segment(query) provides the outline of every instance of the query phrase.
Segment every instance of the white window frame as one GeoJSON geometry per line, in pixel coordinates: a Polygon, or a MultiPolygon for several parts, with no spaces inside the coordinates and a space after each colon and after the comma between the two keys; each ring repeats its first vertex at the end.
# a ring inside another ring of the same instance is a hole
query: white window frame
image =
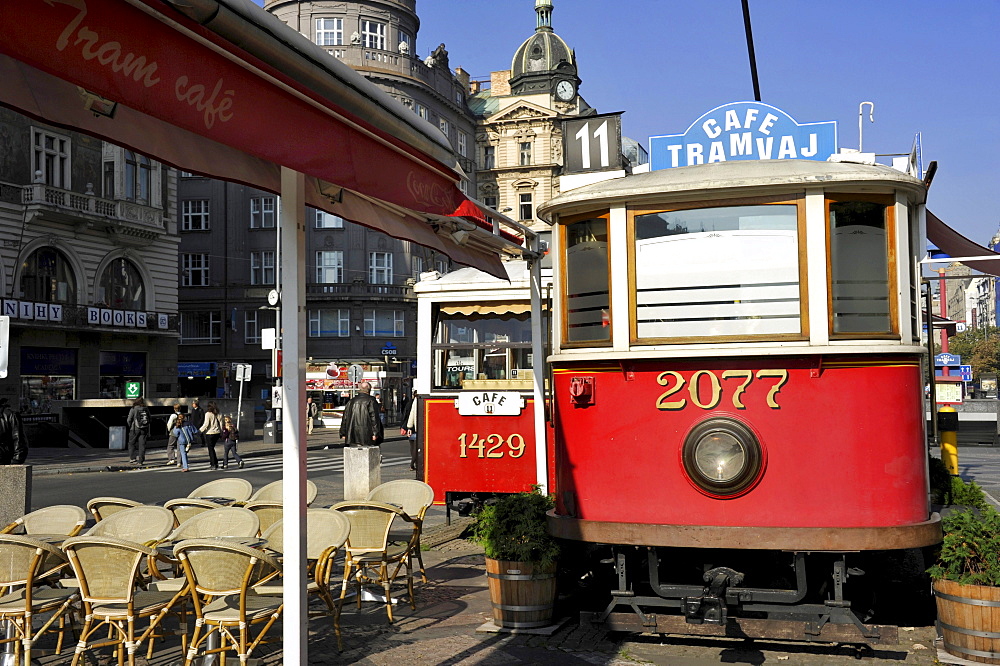
{"type": "Polygon", "coordinates": [[[320,284],[338,284],[344,282],[344,252],[340,250],[318,250],[315,254],[315,283],[320,284]],[[336,279],[331,280],[326,278],[330,277],[331,272],[336,279]]]}
{"type": "Polygon", "coordinates": [[[521,141],[519,144],[519,166],[530,166],[532,163],[532,141],[521,141]]]}
{"type": "Polygon", "coordinates": [[[428,119],[429,113],[427,107],[418,102],[414,101],[413,111],[420,117],[426,120],[428,119]]]}
{"type": "Polygon", "coordinates": [[[317,229],[344,229],[344,221],[342,217],[328,213],[319,209],[315,209],[314,227],[317,229]]]}
{"type": "Polygon", "coordinates": [[[244,344],[261,344],[261,328],[259,324],[257,310],[244,310],[245,317],[244,326],[244,344]]]}
{"type": "Polygon", "coordinates": [[[322,46],[339,46],[344,44],[343,18],[315,18],[315,44],[322,46]]]}
{"type": "Polygon", "coordinates": [[[405,311],[401,310],[387,310],[367,309],[365,313],[364,327],[363,332],[365,337],[390,337],[399,338],[405,336],[405,311]],[[393,322],[393,335],[376,334],[376,325],[379,313],[385,318],[390,311],[393,322]]]}
{"type": "Polygon", "coordinates": [[[458,134],[458,151],[461,156],[467,157],[468,137],[466,133],[459,131],[458,134]]]}
{"type": "Polygon", "coordinates": [[[451,125],[447,119],[443,118],[439,118],[439,128],[444,135],[450,139],[451,134],[450,133],[451,125]]]}
{"type": "Polygon", "coordinates": [[[71,189],[71,163],[72,143],[70,137],[37,128],[32,127],[32,182],[35,178],[35,173],[41,172],[42,182],[50,186],[65,189],[71,189]],[[53,144],[51,148],[48,144],[50,140],[53,144]]]}
{"type": "Polygon", "coordinates": [[[182,275],[181,286],[186,287],[206,287],[210,285],[210,255],[207,253],[183,253],[181,257],[182,275]],[[200,276],[198,280],[194,280],[195,274],[200,276]]]}
{"type": "Polygon", "coordinates": [[[448,271],[448,260],[439,258],[435,262],[435,270],[440,273],[445,275],[448,271]]]}
{"type": "Polygon", "coordinates": [[[424,265],[424,257],[413,255],[415,256],[411,256],[411,260],[412,274],[415,278],[419,279],[421,273],[425,272],[424,265]]]}
{"type": "Polygon", "coordinates": [[[181,312],[179,326],[180,337],[179,344],[183,345],[204,344],[221,344],[222,319],[219,311],[212,310],[210,311],[199,311],[181,312]],[[190,318],[195,315],[201,316],[208,313],[207,330],[197,332],[202,333],[207,332],[207,336],[202,335],[194,337],[186,336],[185,315],[187,315],[190,325],[190,318]]]}
{"type": "Polygon", "coordinates": [[[250,270],[250,285],[269,285],[275,283],[275,262],[276,254],[274,250],[260,250],[251,252],[250,270]]]}
{"type": "Polygon", "coordinates": [[[482,169],[492,169],[496,168],[496,151],[495,146],[483,146],[483,152],[482,169]]]}
{"type": "Polygon", "coordinates": [[[360,22],[362,41],[362,45],[366,48],[381,50],[385,50],[386,42],[386,24],[381,22],[363,18],[360,22]]]}
{"type": "Polygon", "coordinates": [[[210,228],[210,201],[207,199],[191,199],[182,201],[182,231],[208,231],[210,228]]]}
{"type": "Polygon", "coordinates": [[[250,229],[265,228],[274,228],[276,221],[276,198],[272,196],[262,196],[250,198],[250,229]]]}
{"type": "Polygon", "coordinates": [[[518,210],[519,214],[519,220],[530,220],[534,219],[534,214],[533,195],[529,192],[521,192],[519,195],[519,206],[518,210]]]}
{"type": "Polygon", "coordinates": [[[393,284],[393,261],[391,252],[369,252],[369,283],[375,285],[389,285],[393,284]]]}
{"type": "Polygon", "coordinates": [[[350,337],[350,310],[346,308],[323,308],[325,309],[311,310],[308,311],[308,337],[317,338],[350,337]],[[322,328],[323,316],[323,312],[336,314],[329,314],[336,320],[337,326],[336,333],[324,335],[324,331],[322,328]]]}
{"type": "Polygon", "coordinates": [[[412,54],[414,53],[412,40],[411,36],[407,33],[401,30],[397,32],[399,37],[398,43],[406,43],[408,48],[407,50],[407,54],[412,54]]]}

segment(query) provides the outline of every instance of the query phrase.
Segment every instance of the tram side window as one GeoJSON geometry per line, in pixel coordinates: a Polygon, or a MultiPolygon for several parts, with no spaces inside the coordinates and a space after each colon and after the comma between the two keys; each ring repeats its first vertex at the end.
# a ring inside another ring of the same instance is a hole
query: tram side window
{"type": "Polygon", "coordinates": [[[865,201],[830,201],[829,206],[829,227],[831,260],[832,334],[892,333],[890,275],[888,239],[888,205],[865,201]]]}
{"type": "Polygon", "coordinates": [[[798,216],[798,205],[779,203],[675,210],[638,214],[634,217],[635,331],[639,339],[684,339],[708,337],[802,335],[798,216]]]}
{"type": "Polygon", "coordinates": [[[530,315],[525,304],[523,313],[474,313],[481,307],[473,305],[466,308],[457,307],[452,314],[444,313],[440,315],[437,332],[434,342],[434,387],[438,389],[462,389],[468,380],[515,380],[531,377],[523,371],[531,369],[531,330],[530,315]],[[466,314],[461,310],[469,310],[472,314],[466,314]]]}
{"type": "Polygon", "coordinates": [[[566,285],[565,340],[569,343],[598,342],[609,342],[611,338],[610,290],[608,232],[607,219],[593,218],[568,223],[565,228],[566,266],[566,285]]]}

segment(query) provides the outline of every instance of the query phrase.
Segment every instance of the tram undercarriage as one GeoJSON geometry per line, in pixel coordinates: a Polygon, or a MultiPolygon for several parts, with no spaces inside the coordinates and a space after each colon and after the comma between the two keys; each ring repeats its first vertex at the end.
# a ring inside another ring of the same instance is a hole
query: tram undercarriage
{"type": "Polygon", "coordinates": [[[594,623],[616,631],[865,644],[897,644],[900,606],[913,618],[933,612],[928,583],[924,577],[922,550],[862,552],[788,552],[733,550],[711,550],[709,563],[705,549],[632,546],[601,546],[593,581],[611,597],[600,611],[601,602],[591,595],[592,611],[581,613],[580,623],[594,623]],[[881,572],[879,580],[865,573],[881,572]],[[887,568],[895,572],[890,578],[885,575],[887,568]],[[884,612],[877,605],[890,606],[884,612]]]}

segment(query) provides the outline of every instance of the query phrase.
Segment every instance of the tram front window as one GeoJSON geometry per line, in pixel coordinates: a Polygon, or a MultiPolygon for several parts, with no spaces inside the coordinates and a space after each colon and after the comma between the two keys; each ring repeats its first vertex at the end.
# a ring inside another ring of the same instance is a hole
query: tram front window
{"type": "Polygon", "coordinates": [[[468,383],[482,381],[499,382],[531,378],[523,371],[531,369],[531,322],[527,303],[506,304],[448,305],[441,308],[434,343],[434,387],[438,389],[456,389],[469,388],[468,383]]]}
{"type": "Polygon", "coordinates": [[[569,222],[565,227],[566,285],[565,339],[567,343],[589,342],[594,343],[609,342],[611,338],[610,285],[608,243],[608,224],[606,219],[591,218],[569,222]]]}
{"type": "Polygon", "coordinates": [[[684,339],[705,337],[756,336],[797,336],[802,334],[801,313],[799,209],[795,202],[676,210],[636,214],[634,220],[634,263],[637,337],[645,339],[684,339]]]}

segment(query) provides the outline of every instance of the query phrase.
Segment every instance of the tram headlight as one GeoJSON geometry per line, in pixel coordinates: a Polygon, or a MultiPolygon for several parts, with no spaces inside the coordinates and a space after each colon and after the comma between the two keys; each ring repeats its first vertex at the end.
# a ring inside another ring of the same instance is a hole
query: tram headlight
{"type": "Polygon", "coordinates": [[[707,494],[719,496],[733,496],[748,490],[760,477],[764,458],[762,448],[755,434],[744,424],[734,419],[726,418],[712,418],[697,425],[690,431],[683,445],[682,456],[685,471],[696,486],[707,494]]]}

